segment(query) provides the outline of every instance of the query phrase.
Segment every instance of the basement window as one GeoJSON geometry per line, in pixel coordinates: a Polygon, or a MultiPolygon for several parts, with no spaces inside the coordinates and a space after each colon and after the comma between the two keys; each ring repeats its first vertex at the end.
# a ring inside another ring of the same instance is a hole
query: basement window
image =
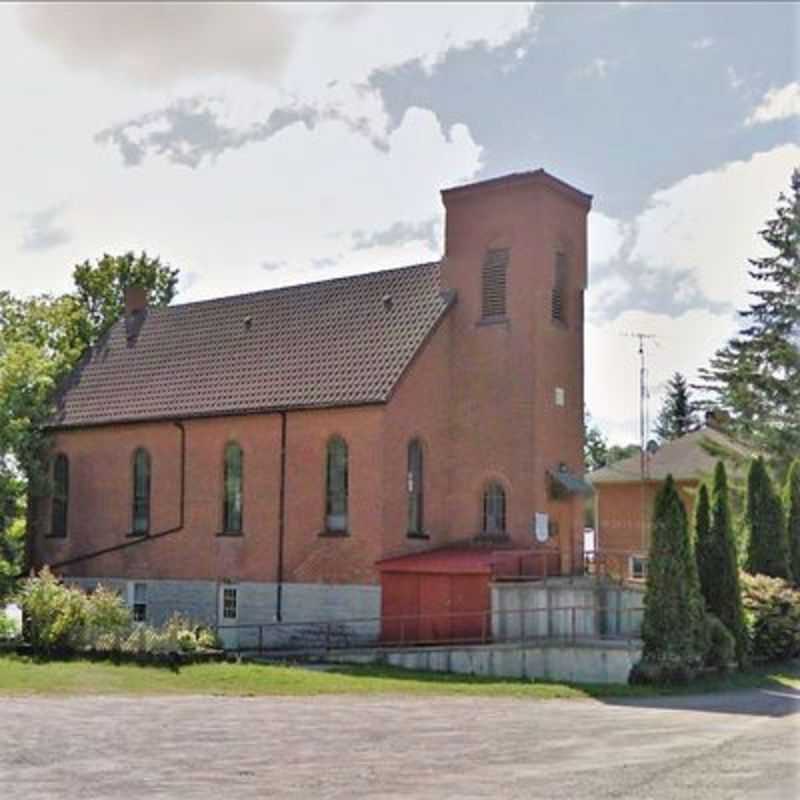
{"type": "Polygon", "coordinates": [[[647,577],[648,565],[648,561],[646,557],[639,555],[632,555],[629,560],[629,571],[631,579],[644,581],[647,577]]]}
{"type": "Polygon", "coordinates": [[[132,618],[134,622],[144,622],[147,618],[147,584],[142,582],[136,582],[130,585],[130,604],[132,611],[132,618]]]}
{"type": "Polygon", "coordinates": [[[223,590],[223,613],[222,615],[224,620],[236,620],[238,616],[238,590],[234,587],[225,587],[223,590]]]}
{"type": "Polygon", "coordinates": [[[506,314],[506,276],[510,250],[507,247],[503,249],[491,249],[487,251],[482,270],[482,319],[504,318],[506,314]]]}

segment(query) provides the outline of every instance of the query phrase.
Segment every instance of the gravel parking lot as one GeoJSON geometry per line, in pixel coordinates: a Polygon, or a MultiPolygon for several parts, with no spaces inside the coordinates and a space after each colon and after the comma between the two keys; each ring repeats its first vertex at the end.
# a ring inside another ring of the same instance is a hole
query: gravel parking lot
{"type": "Polygon", "coordinates": [[[564,798],[708,799],[795,800],[800,794],[800,693],[788,689],[621,702],[382,697],[256,698],[202,697],[115,698],[111,697],[43,698],[0,698],[0,794],[12,800],[51,798],[315,798],[564,798]]]}

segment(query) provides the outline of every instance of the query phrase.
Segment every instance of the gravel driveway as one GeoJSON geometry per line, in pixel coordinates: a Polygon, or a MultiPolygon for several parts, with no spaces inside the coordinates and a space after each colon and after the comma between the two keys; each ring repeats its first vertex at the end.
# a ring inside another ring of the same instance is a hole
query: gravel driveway
{"type": "Polygon", "coordinates": [[[788,689],[621,702],[385,697],[256,698],[194,697],[113,698],[100,697],[0,699],[0,794],[9,800],[89,798],[226,798],[539,798],[569,800],[609,798],[664,800],[668,798],[774,800],[800,798],[800,693],[788,689]]]}

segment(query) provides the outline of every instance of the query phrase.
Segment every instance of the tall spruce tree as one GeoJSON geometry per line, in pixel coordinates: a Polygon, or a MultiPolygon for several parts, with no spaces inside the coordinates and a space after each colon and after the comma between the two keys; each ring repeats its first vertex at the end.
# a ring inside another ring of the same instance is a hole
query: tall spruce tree
{"type": "Polygon", "coordinates": [[[747,566],[748,572],[786,579],[790,578],[789,550],[784,515],[781,500],[775,491],[763,458],[759,457],[752,462],[748,475],[748,484],[746,522],[749,536],[747,566]]]}
{"type": "Polygon", "coordinates": [[[750,275],[759,287],[750,293],[753,298],[748,309],[740,312],[744,325],[737,335],[713,356],[708,367],[700,370],[700,388],[710,395],[706,405],[719,407],[729,412],[737,432],[767,454],[781,476],[787,468],[790,461],[800,449],[800,168],[792,174],[790,195],[780,194],[775,217],[767,222],[760,235],[773,252],[764,258],[750,260],[750,275]]]}
{"type": "Polygon", "coordinates": [[[689,386],[684,376],[679,372],[675,372],[667,386],[667,393],[665,397],[655,425],[655,432],[661,441],[668,441],[679,438],[696,427],[697,423],[697,418],[694,404],[691,399],[689,386]]]}
{"type": "Polygon", "coordinates": [[[784,492],[784,507],[787,519],[786,527],[789,543],[791,572],[796,584],[800,586],[800,459],[795,459],[790,467],[784,492]]]}
{"type": "Polygon", "coordinates": [[[718,461],[715,468],[712,498],[712,514],[710,534],[714,579],[709,581],[703,592],[707,609],[718,617],[733,635],[736,645],[736,655],[740,666],[745,663],[747,656],[747,634],[745,625],[738,571],[736,547],[731,517],[727,477],[723,462],[718,461]]]}
{"type": "Polygon", "coordinates": [[[642,626],[643,660],[656,663],[677,663],[690,666],[702,657],[702,643],[704,632],[703,606],[689,533],[686,512],[671,475],[668,475],[656,498],[653,521],[653,533],[648,566],[648,573],[644,603],[645,608],[642,626]]]}

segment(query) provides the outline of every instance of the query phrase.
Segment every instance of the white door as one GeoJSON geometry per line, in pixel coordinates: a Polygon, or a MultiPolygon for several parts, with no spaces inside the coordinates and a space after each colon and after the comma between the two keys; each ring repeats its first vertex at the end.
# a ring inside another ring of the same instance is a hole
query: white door
{"type": "Polygon", "coordinates": [[[228,585],[221,585],[219,593],[219,632],[224,648],[233,650],[238,649],[240,640],[240,632],[238,628],[228,627],[238,625],[239,619],[239,587],[228,585]]]}

